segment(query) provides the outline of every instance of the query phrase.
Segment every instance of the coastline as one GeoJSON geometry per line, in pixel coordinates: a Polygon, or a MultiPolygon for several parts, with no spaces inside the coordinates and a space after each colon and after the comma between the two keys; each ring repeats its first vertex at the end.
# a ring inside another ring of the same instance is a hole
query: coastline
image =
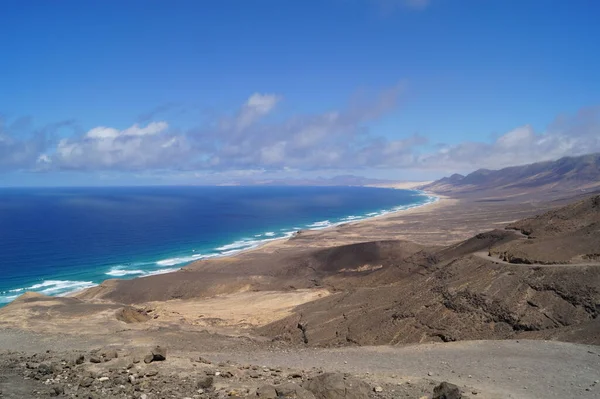
{"type": "MultiPolygon", "coordinates": [[[[181,255],[155,262],[164,268],[156,270],[130,270],[126,269],[116,270],[117,266],[104,273],[106,278],[90,281],[80,282],[82,286],[63,293],[51,293],[46,295],[61,297],[69,297],[76,296],[87,289],[96,287],[108,280],[132,280],[147,277],[172,273],[190,267],[199,262],[207,260],[221,259],[239,256],[261,250],[269,250],[285,243],[301,232],[302,234],[332,231],[341,226],[361,226],[372,221],[383,220],[401,214],[410,214],[416,209],[429,208],[443,199],[439,196],[431,193],[404,187],[377,186],[364,186],[374,188],[397,189],[417,192],[425,197],[420,202],[376,211],[374,215],[365,214],[358,216],[343,216],[333,219],[334,223],[327,220],[303,225],[310,227],[283,232],[275,234],[286,234],[281,237],[268,238],[269,233],[263,233],[261,238],[241,239],[217,248],[222,253],[195,254],[190,256],[181,255]],[[247,247],[235,248],[241,244],[247,247]],[[188,257],[190,261],[180,262],[188,257]]],[[[31,292],[31,287],[14,290],[15,296],[11,301],[25,292],[31,292]]],[[[62,281],[54,280],[47,280],[52,283],[62,283],[62,281]]],[[[47,282],[32,285],[38,288],[47,282]]],[[[0,304],[2,307],[10,302],[0,304]]]]}
{"type": "MultiPolygon", "coordinates": [[[[334,223],[327,226],[305,229],[301,229],[288,236],[275,238],[265,239],[255,246],[233,251],[227,251],[230,253],[219,255],[206,257],[192,261],[181,266],[165,272],[148,275],[134,277],[126,280],[134,280],[157,276],[162,276],[171,274],[194,268],[204,262],[211,261],[233,259],[237,257],[249,255],[262,252],[275,252],[285,247],[290,240],[299,234],[308,235],[323,233],[331,233],[335,234],[335,229],[342,227],[353,228],[369,225],[402,215],[408,215],[420,211],[428,212],[446,204],[449,198],[445,196],[421,190],[384,186],[369,186],[367,187],[378,188],[393,189],[415,191],[423,194],[427,196],[427,202],[410,205],[407,208],[390,211],[383,210],[384,214],[380,214],[359,219],[334,223]]],[[[107,278],[97,285],[80,289],[61,295],[64,297],[73,297],[84,296],[87,290],[92,290],[109,281],[124,280],[119,278],[107,278]]]]}

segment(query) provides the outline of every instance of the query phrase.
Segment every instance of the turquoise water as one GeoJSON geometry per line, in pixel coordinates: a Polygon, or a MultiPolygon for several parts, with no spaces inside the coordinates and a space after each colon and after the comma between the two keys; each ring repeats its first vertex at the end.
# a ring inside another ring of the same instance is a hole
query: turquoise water
{"type": "Polygon", "coordinates": [[[432,202],[436,199],[418,191],[357,187],[135,187],[131,188],[72,188],[0,189],[0,304],[9,302],[25,291],[35,291],[50,295],[61,295],[98,284],[107,278],[131,278],[173,271],[195,260],[228,255],[258,246],[268,241],[292,236],[297,230],[325,228],[340,223],[360,220],[432,202]]]}

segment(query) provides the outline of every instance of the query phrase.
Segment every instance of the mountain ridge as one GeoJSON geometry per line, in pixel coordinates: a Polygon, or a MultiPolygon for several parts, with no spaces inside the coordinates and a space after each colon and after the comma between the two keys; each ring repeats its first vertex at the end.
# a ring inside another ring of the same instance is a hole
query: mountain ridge
{"type": "Polygon", "coordinates": [[[600,189],[600,153],[595,153],[574,157],[564,157],[554,161],[547,161],[518,166],[512,166],[496,170],[484,169],[479,169],[465,176],[458,174],[454,174],[420,187],[422,189],[442,194],[465,194],[484,191],[506,195],[516,194],[526,191],[529,195],[532,191],[557,193],[577,190],[593,192],[600,189]]]}

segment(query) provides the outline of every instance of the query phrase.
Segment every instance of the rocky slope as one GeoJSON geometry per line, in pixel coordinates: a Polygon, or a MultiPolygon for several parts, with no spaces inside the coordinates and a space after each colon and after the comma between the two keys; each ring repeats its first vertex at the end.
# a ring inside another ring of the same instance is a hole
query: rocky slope
{"type": "Polygon", "coordinates": [[[600,154],[591,154],[577,157],[565,157],[558,160],[511,167],[496,170],[480,169],[465,176],[457,174],[444,178],[422,187],[423,189],[442,194],[463,196],[474,193],[485,193],[489,195],[508,196],[517,196],[530,195],[536,192],[543,192],[553,196],[567,196],[576,191],[594,192],[600,189],[600,154]]]}

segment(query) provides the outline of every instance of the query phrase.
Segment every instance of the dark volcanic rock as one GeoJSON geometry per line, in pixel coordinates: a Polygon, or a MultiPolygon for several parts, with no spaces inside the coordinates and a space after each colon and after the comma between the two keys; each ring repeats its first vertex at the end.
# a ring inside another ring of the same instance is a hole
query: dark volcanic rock
{"type": "Polygon", "coordinates": [[[460,389],[455,385],[447,382],[443,382],[434,388],[434,392],[433,399],[462,399],[462,393],[460,389]]]}
{"type": "Polygon", "coordinates": [[[207,376],[198,380],[197,385],[197,387],[202,389],[206,389],[210,388],[213,384],[213,377],[211,376],[207,376]]]}
{"type": "Polygon", "coordinates": [[[277,395],[284,398],[299,399],[316,399],[313,393],[296,384],[292,383],[286,383],[276,387],[277,395]]]}
{"type": "Polygon", "coordinates": [[[346,377],[342,374],[336,373],[325,373],[310,380],[304,387],[313,393],[317,399],[364,399],[368,398],[371,390],[370,386],[364,382],[351,377],[346,377]]]}
{"type": "Polygon", "coordinates": [[[256,392],[257,397],[261,398],[262,399],[273,399],[277,398],[277,393],[274,387],[270,385],[263,385],[258,388],[256,392]]]}
{"type": "Polygon", "coordinates": [[[153,360],[154,361],[162,361],[166,360],[167,354],[167,350],[165,347],[157,346],[152,350],[153,360]]]}

